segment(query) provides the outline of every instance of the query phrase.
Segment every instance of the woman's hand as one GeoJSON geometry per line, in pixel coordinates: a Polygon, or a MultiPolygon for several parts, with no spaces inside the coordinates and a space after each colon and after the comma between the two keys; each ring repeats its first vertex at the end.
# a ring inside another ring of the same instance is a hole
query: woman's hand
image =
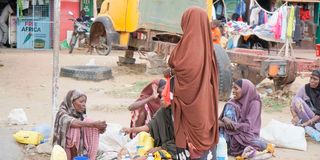
{"type": "Polygon", "coordinates": [[[100,134],[104,133],[107,126],[106,121],[96,121],[93,123],[93,127],[98,129],[100,134]]]}
{"type": "Polygon", "coordinates": [[[218,126],[223,128],[224,126],[225,128],[225,125],[223,121],[219,119],[218,122],[218,126]]]}
{"type": "Polygon", "coordinates": [[[232,130],[235,130],[234,126],[233,121],[232,121],[228,118],[227,117],[223,117],[222,122],[223,120],[226,129],[234,131],[232,130]]]}
{"type": "Polygon", "coordinates": [[[295,125],[300,125],[298,124],[299,122],[299,117],[298,116],[294,116],[291,121],[292,124],[295,125]]]}
{"type": "Polygon", "coordinates": [[[124,135],[132,133],[132,128],[127,128],[125,127],[121,129],[121,132],[124,132],[126,134],[124,135]]]}
{"type": "Polygon", "coordinates": [[[148,151],[148,155],[149,153],[153,154],[158,151],[162,149],[161,147],[155,147],[151,149],[148,151]]]}

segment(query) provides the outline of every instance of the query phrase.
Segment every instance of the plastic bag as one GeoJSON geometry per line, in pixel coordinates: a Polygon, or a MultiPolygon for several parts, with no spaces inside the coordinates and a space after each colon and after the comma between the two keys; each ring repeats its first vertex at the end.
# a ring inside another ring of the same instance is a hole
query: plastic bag
{"type": "Polygon", "coordinates": [[[280,147],[299,150],[306,151],[307,147],[307,143],[305,137],[305,132],[304,128],[292,125],[293,124],[288,124],[280,122],[276,120],[272,119],[267,126],[262,129],[260,133],[261,138],[262,138],[269,142],[274,144],[278,147],[280,147]]]}
{"type": "Polygon", "coordinates": [[[51,133],[51,128],[49,124],[40,124],[32,128],[32,131],[35,131],[40,133],[44,138],[44,142],[47,142],[49,140],[51,133]]]}
{"type": "Polygon", "coordinates": [[[8,118],[8,123],[11,125],[20,125],[27,124],[27,117],[23,109],[21,108],[16,108],[18,109],[14,109],[10,111],[8,118]]]}
{"type": "Polygon", "coordinates": [[[121,149],[125,147],[125,143],[126,145],[130,140],[129,136],[127,135],[125,135],[121,132],[122,126],[117,124],[108,123],[107,126],[106,130],[104,134],[100,135],[99,144],[99,149],[105,152],[105,157],[107,157],[107,159],[112,159],[117,157],[121,149]]]}

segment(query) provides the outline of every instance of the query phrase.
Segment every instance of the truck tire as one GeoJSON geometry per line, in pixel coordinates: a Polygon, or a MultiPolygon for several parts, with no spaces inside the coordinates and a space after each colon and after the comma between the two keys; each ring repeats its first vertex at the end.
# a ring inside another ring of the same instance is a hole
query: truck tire
{"type": "Polygon", "coordinates": [[[66,67],[62,67],[60,71],[60,76],[65,77],[76,78],[74,79],[83,80],[97,81],[106,80],[112,78],[112,72],[111,68],[102,66],[64,66],[66,67]]]}
{"type": "Polygon", "coordinates": [[[218,71],[219,77],[218,75],[219,93],[219,100],[224,101],[226,101],[230,99],[230,96],[232,88],[232,75],[231,62],[229,58],[227,53],[225,51],[220,45],[214,44],[214,51],[217,63],[218,71]]]}

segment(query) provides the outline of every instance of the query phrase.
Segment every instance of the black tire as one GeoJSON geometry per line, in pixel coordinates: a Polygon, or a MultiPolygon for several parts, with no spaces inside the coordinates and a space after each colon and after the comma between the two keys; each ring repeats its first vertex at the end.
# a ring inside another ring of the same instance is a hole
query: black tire
{"type": "Polygon", "coordinates": [[[70,54],[74,51],[73,50],[78,38],[78,36],[76,36],[72,35],[71,39],[69,45],[70,43],[70,48],[69,52],[70,54]]]}
{"type": "Polygon", "coordinates": [[[111,43],[110,39],[109,41],[107,36],[104,36],[106,37],[101,36],[99,39],[99,45],[95,47],[97,54],[106,56],[110,54],[112,48],[111,43]]]}
{"type": "Polygon", "coordinates": [[[218,70],[219,74],[218,82],[219,86],[219,100],[224,101],[226,101],[230,99],[230,96],[232,88],[232,75],[231,62],[228,56],[228,55],[223,48],[219,45],[215,44],[214,47],[214,51],[217,63],[218,70]]]}
{"type": "Polygon", "coordinates": [[[74,78],[80,80],[85,80],[98,81],[110,79],[112,78],[112,72],[111,68],[102,66],[64,66],[66,67],[62,67],[60,71],[60,76],[65,77],[69,77],[74,78]]]}

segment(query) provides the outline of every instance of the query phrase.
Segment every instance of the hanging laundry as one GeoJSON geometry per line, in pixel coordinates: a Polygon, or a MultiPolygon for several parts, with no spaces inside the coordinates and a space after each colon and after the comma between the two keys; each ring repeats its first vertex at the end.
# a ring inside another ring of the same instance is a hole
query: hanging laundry
{"type": "Polygon", "coordinates": [[[216,20],[216,13],[214,5],[212,3],[212,20],[216,20]]]}
{"type": "Polygon", "coordinates": [[[265,11],[264,13],[264,23],[265,25],[268,21],[268,15],[265,11]]]}
{"type": "Polygon", "coordinates": [[[259,13],[259,20],[258,25],[264,24],[264,12],[262,9],[259,13]]]}
{"type": "Polygon", "coordinates": [[[277,22],[273,29],[273,30],[275,34],[275,36],[274,36],[276,40],[280,39],[281,34],[281,30],[282,16],[282,12],[280,9],[280,13],[279,11],[277,22]]]}
{"type": "Polygon", "coordinates": [[[294,10],[295,10],[293,6],[290,7],[290,12],[288,21],[287,34],[288,38],[292,39],[290,38],[292,38],[292,34],[294,30],[294,17],[295,19],[294,15],[295,17],[294,10]]]}
{"type": "Polygon", "coordinates": [[[219,0],[218,2],[214,4],[216,13],[216,18],[219,20],[224,17],[224,6],[222,0],[219,0]]]}
{"type": "Polygon", "coordinates": [[[249,20],[249,24],[252,25],[257,25],[259,22],[259,13],[261,10],[258,6],[254,6],[251,10],[249,20]]]}
{"type": "Polygon", "coordinates": [[[243,17],[245,17],[246,9],[246,3],[242,0],[240,0],[240,2],[237,6],[235,12],[236,13],[239,15],[243,17]]]}
{"type": "Polygon", "coordinates": [[[296,45],[298,46],[302,45],[300,43],[302,39],[301,26],[301,21],[299,17],[300,15],[300,8],[297,6],[295,6],[295,26],[294,35],[293,39],[295,43],[296,41],[296,45]]]}
{"type": "Polygon", "coordinates": [[[280,9],[282,12],[282,23],[281,27],[282,25],[281,34],[281,40],[285,40],[286,39],[287,27],[288,14],[288,10],[286,6],[281,7],[280,9]]]}

